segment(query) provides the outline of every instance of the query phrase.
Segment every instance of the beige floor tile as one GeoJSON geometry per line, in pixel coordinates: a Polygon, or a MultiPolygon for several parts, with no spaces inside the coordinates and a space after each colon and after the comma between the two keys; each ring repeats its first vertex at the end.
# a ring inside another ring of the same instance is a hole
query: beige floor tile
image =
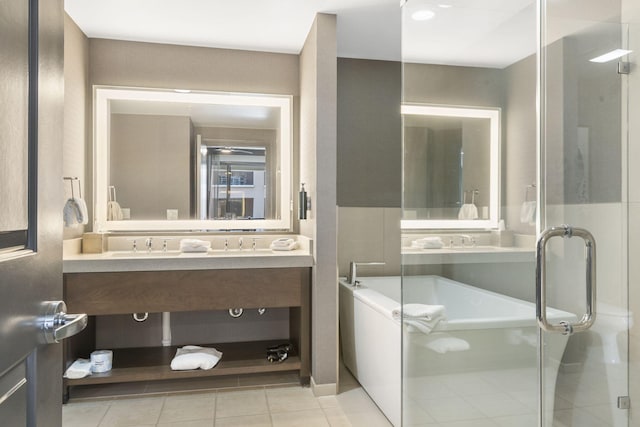
{"type": "Polygon", "coordinates": [[[339,407],[326,407],[328,408],[323,408],[323,410],[330,426],[333,427],[351,427],[352,425],[347,416],[339,407]]]}
{"type": "Polygon", "coordinates": [[[204,393],[200,394],[186,394],[167,396],[160,414],[159,423],[173,423],[185,421],[200,420],[213,420],[215,413],[216,397],[216,393],[204,393]]]}
{"type": "Polygon", "coordinates": [[[321,397],[317,397],[317,400],[321,407],[321,408],[325,408],[338,407],[339,403],[336,396],[319,396],[321,397]]]}
{"type": "Polygon", "coordinates": [[[110,405],[110,402],[86,402],[70,403],[63,406],[62,413],[63,427],[97,427],[103,418],[110,405]]]}
{"type": "Polygon", "coordinates": [[[146,425],[155,425],[158,421],[165,398],[165,397],[114,400],[107,411],[99,427],[124,427],[146,425]]]}
{"type": "Polygon", "coordinates": [[[252,415],[267,414],[269,410],[264,389],[256,390],[228,391],[218,393],[217,397],[216,414],[216,418],[233,417],[252,415]]]}
{"type": "Polygon", "coordinates": [[[216,419],[215,427],[271,427],[272,425],[270,416],[267,413],[262,415],[255,415],[235,417],[221,418],[216,419]]]}
{"type": "Polygon", "coordinates": [[[288,387],[284,388],[280,388],[266,389],[267,400],[269,408],[272,413],[278,412],[297,411],[316,409],[320,409],[320,405],[310,389],[309,388],[295,387],[288,387]]]}
{"type": "Polygon", "coordinates": [[[272,413],[272,422],[274,427],[298,427],[302,426],[307,427],[330,427],[329,423],[322,409],[310,410],[272,413]]]}
{"type": "Polygon", "coordinates": [[[379,412],[378,408],[365,391],[361,388],[357,388],[349,391],[338,394],[335,398],[343,412],[348,413],[377,412],[379,412]]]}
{"type": "Polygon", "coordinates": [[[214,427],[214,419],[202,419],[204,420],[180,421],[168,423],[161,423],[157,424],[157,427],[214,427]]]}
{"type": "Polygon", "coordinates": [[[329,408],[324,411],[328,412],[327,419],[331,422],[336,420],[340,423],[331,424],[332,427],[338,426],[367,427],[392,427],[391,423],[378,411],[372,411],[352,413],[343,413],[345,417],[336,417],[334,412],[332,415],[331,411],[335,411],[335,408],[329,408]]]}
{"type": "Polygon", "coordinates": [[[452,397],[454,398],[434,399],[417,402],[423,410],[424,410],[438,422],[441,423],[457,421],[461,421],[484,418],[483,414],[470,404],[460,398],[452,397]]]}

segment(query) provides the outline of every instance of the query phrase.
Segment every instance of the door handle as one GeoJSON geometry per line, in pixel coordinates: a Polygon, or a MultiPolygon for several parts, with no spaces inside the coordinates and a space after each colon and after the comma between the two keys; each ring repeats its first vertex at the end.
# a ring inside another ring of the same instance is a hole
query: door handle
{"type": "Polygon", "coordinates": [[[42,332],[41,337],[44,343],[50,344],[57,343],[80,332],[86,327],[88,320],[87,314],[67,314],[67,308],[64,301],[47,301],[43,303],[44,305],[44,315],[40,321],[42,332]]]}
{"type": "Polygon", "coordinates": [[[595,321],[596,315],[596,243],[592,234],[587,230],[566,225],[552,227],[543,231],[537,242],[536,251],[536,313],[538,325],[547,332],[556,332],[568,335],[589,329],[595,321]],[[546,246],[549,240],[555,237],[571,238],[575,236],[582,238],[585,244],[586,284],[586,312],[577,323],[572,323],[563,321],[556,324],[551,324],[547,321],[546,308],[546,246]]]}

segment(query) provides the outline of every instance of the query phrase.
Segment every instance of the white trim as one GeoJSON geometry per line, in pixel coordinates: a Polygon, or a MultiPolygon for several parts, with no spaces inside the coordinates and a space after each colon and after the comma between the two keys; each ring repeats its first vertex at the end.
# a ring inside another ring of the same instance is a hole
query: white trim
{"type": "Polygon", "coordinates": [[[490,120],[490,167],[489,186],[490,190],[489,207],[489,220],[401,220],[401,229],[490,229],[498,227],[500,214],[499,210],[500,204],[501,138],[501,110],[497,108],[486,108],[450,106],[402,104],[401,109],[401,115],[424,115],[444,117],[485,118],[490,120]]]}
{"type": "Polygon", "coordinates": [[[203,92],[178,93],[172,90],[99,86],[94,86],[94,193],[95,231],[170,230],[215,230],[240,229],[292,230],[291,202],[292,198],[292,154],[293,150],[292,123],[293,119],[292,106],[292,97],[288,95],[268,95],[241,93],[203,92]],[[190,220],[168,221],[159,220],[151,221],[107,221],[109,141],[109,116],[111,100],[125,100],[179,102],[249,106],[266,106],[280,108],[280,131],[279,151],[280,169],[276,172],[281,176],[277,183],[281,191],[277,195],[281,218],[262,220],[190,220]]]}

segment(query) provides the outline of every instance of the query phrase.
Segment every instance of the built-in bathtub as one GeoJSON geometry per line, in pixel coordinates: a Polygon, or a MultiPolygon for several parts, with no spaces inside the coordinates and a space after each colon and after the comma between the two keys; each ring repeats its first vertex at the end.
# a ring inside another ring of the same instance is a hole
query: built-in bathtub
{"type": "MultiPolygon", "coordinates": [[[[359,277],[360,287],[355,287],[341,280],[339,297],[341,349],[344,363],[395,427],[401,425],[402,378],[426,377],[454,373],[476,372],[527,367],[535,373],[537,350],[537,330],[534,304],[471,286],[438,276],[412,276],[403,278],[402,288],[400,277],[359,277]],[[402,331],[400,322],[393,319],[392,311],[400,306],[400,302],[445,305],[447,321],[438,324],[430,334],[402,331]],[[438,346],[431,345],[435,339],[447,339],[453,345],[438,346]],[[403,357],[401,350],[404,346],[405,353],[403,357]],[[447,351],[447,346],[456,349],[447,351]]],[[[568,338],[559,334],[545,338],[552,341],[545,344],[547,360],[560,361],[568,338]]],[[[561,320],[576,321],[573,314],[548,307],[547,318],[555,323],[561,320]]],[[[555,383],[557,365],[546,371],[546,380],[555,383]]]]}

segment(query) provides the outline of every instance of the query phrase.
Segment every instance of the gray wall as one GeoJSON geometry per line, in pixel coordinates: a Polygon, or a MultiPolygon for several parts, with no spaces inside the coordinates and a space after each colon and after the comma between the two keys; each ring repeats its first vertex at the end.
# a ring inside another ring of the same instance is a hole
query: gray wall
{"type": "Polygon", "coordinates": [[[337,381],[338,338],[337,295],[337,258],[336,191],[337,159],[336,98],[337,92],[336,15],[318,14],[304,44],[300,57],[300,89],[301,97],[300,116],[301,120],[300,135],[300,180],[304,183],[313,205],[307,220],[301,221],[300,227],[301,233],[313,239],[316,264],[312,273],[312,375],[315,383],[333,388],[337,381]]]}
{"type": "Polygon", "coordinates": [[[338,134],[337,183],[337,204],[342,207],[399,207],[401,202],[401,174],[402,144],[401,121],[399,108],[401,95],[401,62],[396,62],[338,58],[338,67],[337,130],[338,134]]]}
{"type": "MultiPolygon", "coordinates": [[[[91,162],[91,158],[87,156],[85,148],[91,134],[90,118],[91,104],[91,98],[88,79],[89,69],[88,51],[89,43],[87,38],[66,13],[64,19],[64,130],[63,157],[63,176],[79,177],[82,188],[82,196],[87,202],[88,208],[91,216],[91,179],[85,172],[85,162],[91,162]]],[[[68,239],[80,237],[84,231],[85,226],[79,225],[78,226],[64,229],[64,239],[68,239]]],[[[71,189],[69,183],[65,181],[64,188],[65,199],[71,197],[71,189]]],[[[74,195],[78,198],[78,190],[77,183],[74,183],[74,195]]]]}
{"type": "Polygon", "coordinates": [[[161,220],[167,218],[166,209],[178,209],[178,219],[190,219],[191,172],[191,123],[189,117],[127,114],[112,114],[110,122],[110,165],[109,183],[116,187],[118,202],[121,207],[131,209],[131,220],[161,220]]]}

